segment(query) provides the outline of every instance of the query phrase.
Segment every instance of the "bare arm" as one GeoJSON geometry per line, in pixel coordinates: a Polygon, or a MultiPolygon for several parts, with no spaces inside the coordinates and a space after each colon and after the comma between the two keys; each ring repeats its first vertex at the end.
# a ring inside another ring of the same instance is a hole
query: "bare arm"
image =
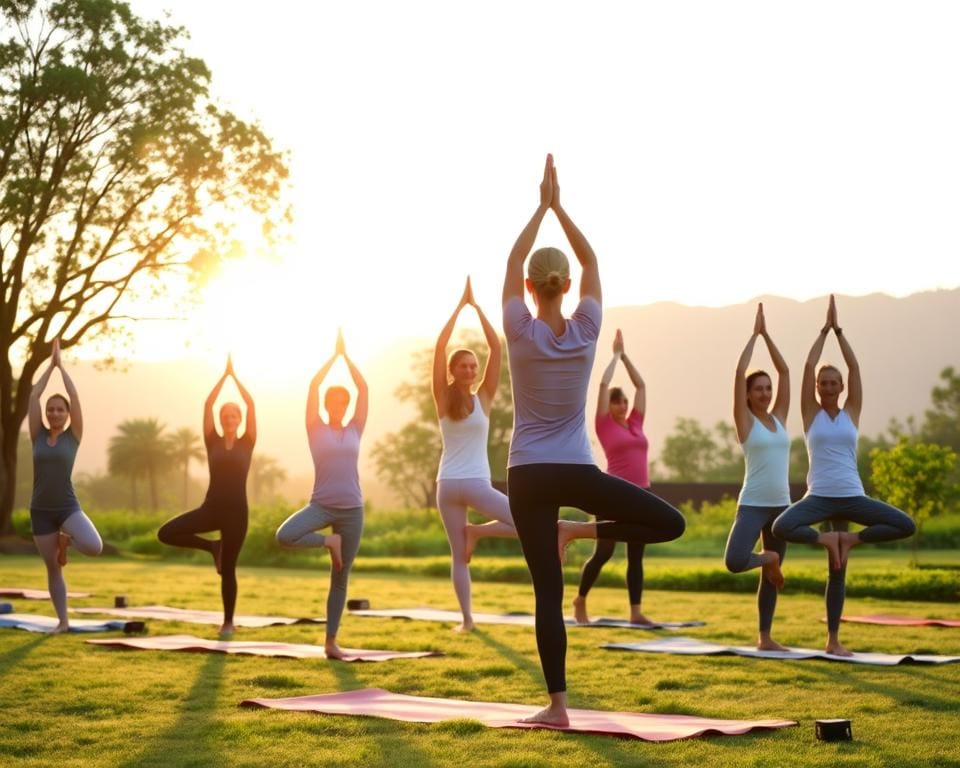
{"type": "Polygon", "coordinates": [[[29,398],[28,417],[28,422],[30,437],[32,441],[36,441],[40,436],[41,431],[43,427],[40,399],[48,384],[50,378],[55,367],[52,359],[47,368],[33,387],[29,398]]]}
{"type": "Polygon", "coordinates": [[[741,444],[745,442],[752,428],[753,418],[748,406],[747,397],[746,375],[758,336],[755,323],[755,328],[741,354],[736,367],[734,390],[734,419],[738,440],[741,444]]]}
{"type": "Polygon", "coordinates": [[[551,172],[553,183],[553,196],[551,205],[579,263],[582,269],[580,292],[581,298],[589,296],[602,304],[602,296],[598,265],[595,254],[585,237],[560,204],[559,191],[555,167],[551,167],[551,172]]]}
{"type": "Polygon", "coordinates": [[[241,396],[246,406],[246,424],[244,436],[249,438],[255,444],[257,436],[257,428],[256,411],[254,401],[250,393],[244,386],[236,375],[231,366],[231,373],[241,396]]]}
{"type": "Polygon", "coordinates": [[[838,327],[834,327],[844,360],[848,368],[847,396],[844,405],[844,409],[849,415],[855,426],[859,427],[859,420],[862,407],[862,382],[859,364],[855,356],[852,348],[844,332],[838,327]]]}
{"type": "Polygon", "coordinates": [[[646,407],[646,398],[645,383],[637,369],[630,358],[623,351],[621,358],[627,371],[631,381],[635,388],[635,392],[633,404],[633,409],[637,411],[642,417],[645,413],[646,407]]]}
{"type": "Polygon", "coordinates": [[[830,326],[828,325],[822,328],[809,353],[804,368],[801,389],[801,410],[804,432],[808,432],[812,422],[821,407],[816,399],[816,367],[821,357],[823,348],[830,326]]]}
{"type": "Polygon", "coordinates": [[[336,360],[337,355],[335,353],[317,372],[312,379],[309,386],[306,404],[305,424],[308,432],[318,423],[322,421],[319,409],[319,390],[320,386],[332,367],[336,360]]]}
{"type": "Polygon", "coordinates": [[[59,366],[66,391],[70,401],[70,428],[78,442],[82,440],[83,430],[83,420],[82,409],[78,392],[76,386],[60,361],[59,366]]]}
{"type": "Polygon", "coordinates": [[[612,380],[617,363],[620,358],[619,353],[615,353],[602,375],[598,395],[596,414],[597,418],[607,415],[609,412],[609,385],[612,380]]]}
{"type": "Polygon", "coordinates": [[[481,403],[488,413],[498,389],[502,364],[502,344],[499,336],[479,306],[473,300],[471,305],[475,308],[484,333],[488,348],[488,355],[478,392],[481,398],[481,403]]]}
{"type": "Polygon", "coordinates": [[[468,295],[472,295],[468,276],[464,291],[457,306],[438,336],[434,351],[432,381],[432,392],[438,419],[444,417],[446,410],[447,369],[446,362],[446,351],[460,312],[467,303],[468,295]]]}
{"type": "Polygon", "coordinates": [[[553,164],[552,155],[547,155],[543,179],[540,186],[540,202],[533,215],[518,237],[509,255],[503,287],[502,299],[503,305],[511,298],[516,297],[522,300],[524,295],[524,288],[523,265],[533,246],[541,223],[546,212],[550,207],[553,196],[553,164]]]}
{"type": "Polygon", "coordinates": [[[215,432],[215,425],[213,411],[213,407],[232,368],[229,355],[227,366],[224,372],[209,394],[204,404],[203,421],[203,432],[204,438],[209,435],[215,432]]]}
{"type": "Polygon", "coordinates": [[[350,358],[344,350],[343,355],[344,359],[358,392],[356,405],[352,421],[356,426],[359,432],[363,432],[368,413],[368,386],[366,380],[350,358]]]}
{"type": "Polygon", "coordinates": [[[789,369],[784,358],[768,333],[764,324],[762,335],[765,341],[778,375],[777,384],[777,393],[772,412],[781,423],[785,425],[789,410],[791,392],[790,388],[789,369]]]}

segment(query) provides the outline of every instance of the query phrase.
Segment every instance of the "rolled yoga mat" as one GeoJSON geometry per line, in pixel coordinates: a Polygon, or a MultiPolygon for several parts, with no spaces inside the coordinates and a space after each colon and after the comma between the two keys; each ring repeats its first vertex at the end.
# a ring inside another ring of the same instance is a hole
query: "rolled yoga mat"
{"type": "Polygon", "coordinates": [[[685,637],[665,637],[645,642],[627,643],[608,643],[602,646],[606,649],[684,655],[735,655],[754,658],[794,660],[815,659],[884,666],[893,666],[908,662],[936,664],[956,662],[960,661],[960,656],[943,656],[916,654],[901,655],[878,653],[856,653],[850,657],[836,656],[821,650],[795,648],[785,651],[762,651],[750,646],[729,646],[711,643],[685,637]]]}
{"type": "MultiPolygon", "coordinates": [[[[49,633],[58,625],[58,619],[54,617],[39,615],[8,613],[0,616],[0,628],[11,628],[42,633],[49,633]]],[[[135,629],[131,626],[134,622],[123,621],[117,620],[91,620],[75,619],[70,622],[69,632],[74,633],[101,632],[114,630],[131,631],[143,631],[142,622],[135,622],[141,626],[135,629]]]]}
{"type": "Polygon", "coordinates": [[[739,735],[757,729],[774,729],[797,725],[795,721],[778,719],[760,720],[726,720],[677,715],[628,713],[573,709],[568,710],[570,726],[562,728],[517,722],[521,718],[528,717],[539,711],[541,707],[506,703],[466,701],[395,694],[389,691],[373,688],[340,693],[277,699],[261,698],[242,701],[240,706],[272,708],[337,715],[372,716],[407,722],[430,723],[465,719],[476,720],[489,727],[539,728],[636,738],[651,741],[668,741],[710,734],[739,735]]]}
{"type": "MultiPolygon", "coordinates": [[[[139,638],[113,638],[101,640],[87,640],[91,644],[142,650],[205,652],[305,659],[327,659],[323,646],[274,642],[209,640],[188,635],[176,635],[139,638]]],[[[400,651],[353,649],[343,648],[344,656],[340,661],[351,662],[367,661],[372,662],[441,656],[441,652],[431,651],[404,652],[400,651]]]]}
{"type": "MultiPolygon", "coordinates": [[[[90,614],[103,614],[128,618],[144,618],[220,626],[223,622],[223,611],[209,611],[173,608],[174,607],[153,605],[147,606],[122,608],[108,607],[93,607],[72,609],[75,613],[90,614]]],[[[272,626],[300,624],[325,624],[325,618],[298,618],[270,616],[238,615],[234,617],[234,625],[238,627],[257,628],[272,626]]]]}
{"type": "Polygon", "coordinates": [[[960,628],[960,620],[942,619],[929,619],[894,615],[878,614],[865,616],[842,616],[841,621],[845,622],[891,626],[930,626],[960,628]]]}
{"type": "MultiPolygon", "coordinates": [[[[392,618],[401,618],[415,620],[459,623],[463,620],[460,612],[427,608],[407,609],[358,610],[350,611],[352,615],[371,617],[392,618]]],[[[608,618],[598,618],[587,624],[578,624],[573,618],[566,618],[565,625],[575,627],[610,627],[651,630],[656,629],[671,629],[704,626],[703,621],[673,622],[660,622],[646,625],[642,624],[633,624],[628,621],[608,618]]],[[[535,623],[534,615],[525,613],[503,614],[472,613],[474,622],[480,624],[495,624],[534,627],[535,623]]]]}

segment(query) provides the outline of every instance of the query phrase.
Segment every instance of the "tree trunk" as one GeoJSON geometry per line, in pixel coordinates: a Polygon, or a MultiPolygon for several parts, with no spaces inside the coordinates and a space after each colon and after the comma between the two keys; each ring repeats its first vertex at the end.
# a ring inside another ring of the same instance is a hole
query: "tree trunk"
{"type": "Polygon", "coordinates": [[[0,448],[0,502],[0,536],[12,535],[14,531],[12,520],[12,514],[15,502],[17,459],[17,450],[18,432],[12,432],[4,431],[0,448]]]}

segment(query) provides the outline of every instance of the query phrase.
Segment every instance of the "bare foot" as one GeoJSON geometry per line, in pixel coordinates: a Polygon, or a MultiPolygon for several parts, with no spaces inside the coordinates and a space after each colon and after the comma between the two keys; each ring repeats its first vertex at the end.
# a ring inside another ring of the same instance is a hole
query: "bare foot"
{"type": "Polygon", "coordinates": [[[470,633],[475,629],[475,625],[473,620],[465,620],[453,628],[452,631],[458,633],[470,633]]]}
{"type": "Polygon", "coordinates": [[[343,568],[342,554],[342,540],[340,534],[329,534],[325,536],[323,545],[329,552],[331,559],[333,569],[338,572],[343,568]]]}
{"type": "Polygon", "coordinates": [[[656,623],[646,617],[638,610],[631,610],[630,624],[651,626],[656,623]]]}
{"type": "Polygon", "coordinates": [[[839,570],[841,566],[840,551],[840,534],[836,532],[819,533],[817,543],[824,547],[827,551],[829,562],[829,566],[831,570],[839,570]]]}
{"type": "Polygon", "coordinates": [[[780,567],[780,560],[779,556],[775,551],[764,551],[762,554],[765,558],[761,567],[761,571],[764,579],[772,584],[777,590],[781,590],[784,586],[785,580],[780,567]]]}
{"type": "Polygon", "coordinates": [[[222,574],[222,544],[221,540],[214,540],[212,543],[212,549],[211,551],[217,574],[222,574]]]}
{"type": "Polygon", "coordinates": [[[235,632],[235,625],[231,622],[224,622],[221,626],[219,631],[219,635],[221,639],[231,637],[235,632]]]}
{"type": "Polygon", "coordinates": [[[841,567],[846,564],[850,550],[854,547],[862,543],[859,534],[850,532],[839,532],[839,555],[841,567]]]}
{"type": "Polygon", "coordinates": [[[757,649],[763,651],[789,651],[789,648],[775,641],[771,638],[761,636],[757,644],[757,649]]]}
{"type": "Polygon", "coordinates": [[[61,567],[66,566],[68,561],[67,554],[67,549],[70,542],[70,538],[67,534],[60,532],[57,544],[57,562],[61,567]]]}
{"type": "Polygon", "coordinates": [[[59,622],[50,632],[50,634],[60,634],[69,632],[69,622],[59,622]]]}
{"type": "Polygon", "coordinates": [[[478,541],[481,538],[479,529],[481,526],[470,524],[466,524],[464,534],[465,542],[465,562],[469,564],[478,541]]]}
{"type": "Polygon", "coordinates": [[[344,658],[346,654],[344,652],[338,645],[334,639],[328,639],[325,642],[324,647],[325,653],[328,659],[332,659],[339,660],[344,658]]]}
{"type": "Polygon", "coordinates": [[[555,704],[551,705],[537,713],[529,717],[520,719],[518,722],[524,723],[539,724],[560,727],[569,727],[569,718],[565,707],[559,706],[555,704]]]}
{"type": "Polygon", "coordinates": [[[837,656],[846,657],[852,657],[854,654],[843,646],[838,640],[828,640],[828,642],[825,649],[826,653],[837,656]]]}
{"type": "Polygon", "coordinates": [[[578,595],[573,601],[574,615],[575,620],[577,623],[582,625],[589,624],[589,619],[586,604],[586,597],[578,595]]]}
{"type": "Polygon", "coordinates": [[[580,524],[573,521],[558,520],[558,531],[557,538],[559,559],[561,563],[565,563],[566,549],[570,542],[579,537],[580,524]]]}

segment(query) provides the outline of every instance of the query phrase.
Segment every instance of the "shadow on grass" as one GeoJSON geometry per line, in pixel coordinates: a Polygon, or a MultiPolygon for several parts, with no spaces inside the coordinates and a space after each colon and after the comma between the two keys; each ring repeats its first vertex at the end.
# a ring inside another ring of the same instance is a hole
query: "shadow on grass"
{"type": "MultiPolygon", "coordinates": [[[[408,727],[423,728],[423,724],[391,723],[395,730],[393,734],[373,733],[366,737],[382,756],[382,765],[422,766],[426,768],[437,765],[415,744],[416,734],[406,735],[408,727]]],[[[358,678],[348,662],[328,661],[330,668],[337,680],[338,686],[341,691],[357,690],[366,687],[358,678]]],[[[366,718],[383,723],[387,722],[381,718],[366,718]]],[[[338,717],[336,714],[328,717],[338,717]]]]}
{"type": "Polygon", "coordinates": [[[170,727],[155,736],[152,742],[140,753],[133,758],[119,764],[121,768],[138,768],[142,766],[175,764],[184,768],[191,766],[208,766],[222,764],[223,755],[212,734],[217,717],[217,699],[223,680],[223,673],[227,658],[226,654],[211,653],[199,669],[191,689],[187,692],[179,709],[179,717],[170,727]]]}
{"type": "Polygon", "coordinates": [[[14,668],[24,658],[35,650],[51,636],[44,634],[39,634],[25,639],[20,645],[0,655],[0,679],[14,668]]]}

